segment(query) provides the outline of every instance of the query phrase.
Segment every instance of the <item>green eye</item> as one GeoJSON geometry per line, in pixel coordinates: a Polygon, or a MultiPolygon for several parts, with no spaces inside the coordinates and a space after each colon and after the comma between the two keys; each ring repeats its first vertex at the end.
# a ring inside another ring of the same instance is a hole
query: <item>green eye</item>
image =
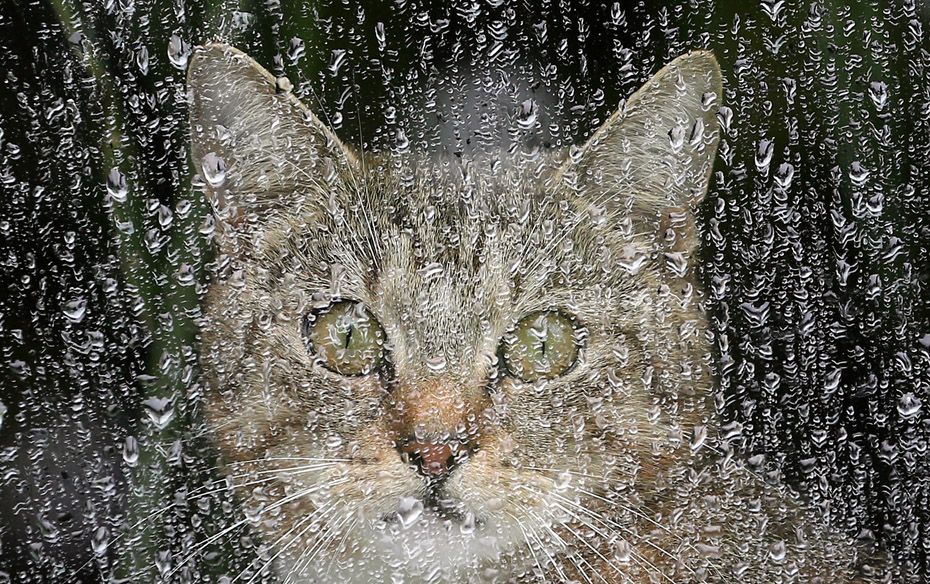
{"type": "Polygon", "coordinates": [[[578,345],[574,323],[567,316],[555,311],[544,311],[530,314],[519,321],[511,332],[504,337],[502,346],[504,363],[510,373],[527,382],[557,377],[565,373],[576,361],[578,353],[578,345]]]}
{"type": "Polygon", "coordinates": [[[348,301],[340,301],[321,311],[308,316],[305,327],[305,333],[313,350],[323,359],[324,365],[329,369],[344,376],[353,376],[366,375],[377,370],[382,361],[385,336],[384,330],[371,313],[359,303],[348,301]]]}

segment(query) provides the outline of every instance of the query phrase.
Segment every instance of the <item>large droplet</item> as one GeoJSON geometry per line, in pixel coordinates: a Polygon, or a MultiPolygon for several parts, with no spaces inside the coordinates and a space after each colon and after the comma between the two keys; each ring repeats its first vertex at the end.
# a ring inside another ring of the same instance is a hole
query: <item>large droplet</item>
{"type": "Polygon", "coordinates": [[[209,152],[202,158],[202,172],[204,178],[210,186],[216,188],[222,186],[226,177],[226,165],[225,161],[213,152],[209,152]]]}
{"type": "Polygon", "coordinates": [[[408,528],[415,524],[422,514],[424,509],[422,501],[413,497],[402,497],[399,502],[396,514],[403,528],[408,528]]]}

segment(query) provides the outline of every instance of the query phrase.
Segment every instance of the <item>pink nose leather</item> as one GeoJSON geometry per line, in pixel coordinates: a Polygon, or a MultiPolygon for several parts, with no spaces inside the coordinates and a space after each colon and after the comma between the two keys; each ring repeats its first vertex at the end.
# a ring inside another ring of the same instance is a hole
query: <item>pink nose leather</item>
{"type": "Polygon", "coordinates": [[[454,462],[454,453],[449,444],[411,441],[401,447],[400,451],[407,454],[412,462],[416,462],[422,475],[434,477],[443,475],[449,472],[454,462]]]}

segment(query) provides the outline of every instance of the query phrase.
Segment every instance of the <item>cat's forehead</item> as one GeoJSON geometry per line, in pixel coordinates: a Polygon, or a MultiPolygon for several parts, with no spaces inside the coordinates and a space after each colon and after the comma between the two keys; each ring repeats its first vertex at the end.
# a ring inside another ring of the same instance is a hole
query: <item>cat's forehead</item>
{"type": "Polygon", "coordinates": [[[363,204],[385,224],[398,229],[417,241],[421,253],[437,252],[466,240],[471,240],[467,245],[481,245],[481,241],[494,241],[503,246],[507,241],[520,242],[531,232],[552,224],[571,207],[567,199],[559,195],[552,179],[554,157],[531,156],[482,156],[465,159],[453,157],[408,156],[391,162],[383,177],[363,182],[370,191],[354,194],[354,198],[366,200],[363,204]]]}

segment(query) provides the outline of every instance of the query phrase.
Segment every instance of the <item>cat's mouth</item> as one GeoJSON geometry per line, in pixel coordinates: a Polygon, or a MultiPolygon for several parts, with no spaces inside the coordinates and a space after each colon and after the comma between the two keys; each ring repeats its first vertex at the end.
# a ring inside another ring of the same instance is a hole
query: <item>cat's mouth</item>
{"type": "Polygon", "coordinates": [[[404,497],[400,499],[396,510],[383,515],[380,519],[389,525],[398,525],[403,528],[412,528],[420,522],[429,522],[439,524],[444,524],[447,528],[458,527],[464,534],[478,529],[485,523],[482,519],[466,508],[463,502],[452,497],[445,493],[440,489],[428,489],[425,495],[413,497],[404,497]]]}

